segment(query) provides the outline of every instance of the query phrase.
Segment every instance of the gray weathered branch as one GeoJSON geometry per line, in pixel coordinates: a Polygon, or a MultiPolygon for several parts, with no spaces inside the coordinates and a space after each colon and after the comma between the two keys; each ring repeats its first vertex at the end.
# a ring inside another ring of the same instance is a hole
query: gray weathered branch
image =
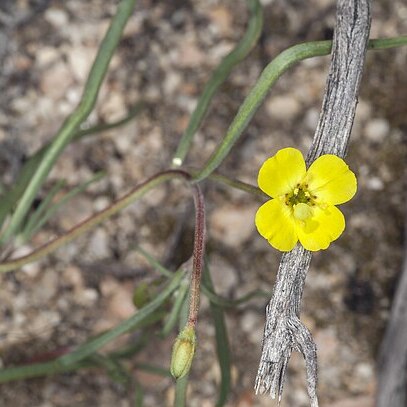
{"type": "MultiPolygon", "coordinates": [[[[299,320],[301,300],[306,276],[311,259],[311,253],[298,244],[291,252],[283,255],[279,268],[272,298],[266,308],[266,320],[262,345],[262,353],[255,385],[256,393],[270,392],[272,397],[281,400],[286,369],[293,349],[301,352],[305,359],[307,376],[307,389],[312,407],[319,406],[316,392],[317,374],[317,363],[316,346],[309,331],[299,320]]],[[[360,82],[363,69],[370,28],[370,0],[338,0],[337,16],[330,69],[328,77],[319,121],[310,150],[306,159],[308,165],[322,154],[335,154],[341,157],[345,156],[354,118],[360,82]]]]}
{"type": "Polygon", "coordinates": [[[406,213],[405,230],[405,249],[403,269],[399,279],[386,332],[382,345],[379,363],[378,382],[378,387],[376,401],[376,407],[399,407],[406,406],[407,402],[407,215],[406,213]]]}

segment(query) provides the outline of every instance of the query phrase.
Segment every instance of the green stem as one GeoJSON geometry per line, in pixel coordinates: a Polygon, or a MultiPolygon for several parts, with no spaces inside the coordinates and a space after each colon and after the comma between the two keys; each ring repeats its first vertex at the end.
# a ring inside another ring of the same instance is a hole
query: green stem
{"type": "Polygon", "coordinates": [[[109,123],[98,124],[85,129],[82,129],[76,132],[73,138],[73,142],[81,139],[84,137],[98,133],[104,132],[118,127],[123,126],[131,121],[144,107],[144,102],[139,102],[132,106],[126,115],[120,119],[116,121],[109,123]]]}
{"type": "Polygon", "coordinates": [[[152,267],[163,276],[167,278],[172,276],[172,272],[168,270],[164,267],[152,256],[141,247],[139,245],[135,250],[145,258],[151,267],[152,267]]]}
{"type": "Polygon", "coordinates": [[[212,291],[210,289],[205,283],[205,281],[203,281],[202,289],[202,293],[214,304],[223,308],[235,308],[239,305],[247,302],[253,298],[260,297],[266,298],[270,296],[269,292],[258,289],[253,290],[246,294],[238,298],[233,300],[222,297],[216,294],[212,291]]]}
{"type": "MultiPolygon", "coordinates": [[[[281,75],[298,62],[308,58],[319,56],[328,55],[331,51],[332,41],[318,41],[294,45],[281,53],[270,63],[266,67],[261,74],[260,77],[240,107],[224,138],[203,167],[194,177],[194,181],[198,182],[208,177],[222,162],[247,126],[266,96],[270,89],[281,75]]],[[[395,38],[370,40],[368,48],[373,50],[380,49],[385,49],[407,45],[407,35],[395,38]]]]}
{"type": "Polygon", "coordinates": [[[246,192],[264,200],[270,199],[267,195],[257,187],[247,183],[227,177],[218,173],[213,173],[209,175],[209,179],[214,181],[231,187],[246,192]]]}
{"type": "MultiPolygon", "coordinates": [[[[186,398],[189,376],[189,371],[186,375],[176,381],[175,386],[175,394],[173,407],[186,407],[186,398]]],[[[179,321],[179,326],[180,332],[186,325],[188,320],[189,310],[189,305],[187,301],[185,301],[181,309],[179,321]]]]}
{"type": "Polygon", "coordinates": [[[368,46],[368,50],[380,50],[394,48],[407,45],[407,35],[396,37],[391,38],[375,39],[369,40],[368,46]]]}
{"type": "MultiPolygon", "coordinates": [[[[55,204],[49,205],[45,208],[45,213],[40,215],[38,218],[33,221],[31,215],[22,232],[18,237],[24,243],[31,239],[31,238],[47,221],[50,217],[64,206],[71,199],[78,194],[84,190],[93,183],[98,181],[107,175],[103,172],[99,172],[86,182],[77,186],[67,193],[59,200],[55,204]]],[[[48,195],[41,204],[41,207],[47,201],[48,195]]]]}
{"type": "Polygon", "coordinates": [[[28,263],[35,261],[50,253],[81,235],[95,226],[134,202],[141,197],[147,192],[166,181],[176,178],[189,179],[189,175],[185,172],[180,170],[168,170],[154,176],[137,186],[126,195],[115,202],[107,208],[97,213],[74,227],[61,236],[49,242],[25,256],[19,258],[4,262],[0,264],[0,273],[17,269],[28,263]]]}
{"type": "Polygon", "coordinates": [[[180,166],[182,165],[189,150],[193,138],[208,110],[211,101],[214,95],[222,83],[226,80],[233,68],[247,56],[257,42],[263,26],[263,18],[261,5],[258,0],[248,0],[247,3],[251,14],[247,29],[242,39],[237,45],[221,62],[215,70],[206,85],[201,96],[198,101],[197,105],[191,116],[187,129],[183,135],[172,161],[173,166],[180,166]]]}
{"type": "Polygon", "coordinates": [[[174,404],[174,407],[185,407],[186,405],[186,392],[187,394],[188,380],[189,376],[187,373],[187,375],[181,378],[176,381],[174,404]]]}
{"type": "Polygon", "coordinates": [[[103,40],[88,77],[80,104],[75,110],[67,119],[62,126],[31,179],[24,192],[11,219],[9,226],[2,237],[2,242],[6,241],[17,232],[39,189],[53,166],[55,162],[66,146],[72,139],[79,126],[88,116],[94,107],[100,87],[103,81],[113,54],[118,44],[125,26],[134,8],[136,0],[122,0],[118,6],[117,11],[103,40]]]}

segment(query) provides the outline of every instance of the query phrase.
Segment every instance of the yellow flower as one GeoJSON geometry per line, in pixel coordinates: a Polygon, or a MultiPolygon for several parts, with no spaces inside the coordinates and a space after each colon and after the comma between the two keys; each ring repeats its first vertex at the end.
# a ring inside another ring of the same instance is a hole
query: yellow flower
{"type": "Polygon", "coordinates": [[[286,148],[277,152],[277,154],[265,161],[260,169],[258,177],[258,184],[261,190],[274,199],[269,200],[258,209],[255,220],[256,226],[260,234],[275,248],[281,251],[289,251],[293,249],[298,241],[308,250],[315,251],[327,248],[331,242],[337,239],[345,229],[345,220],[343,214],[335,205],[341,204],[350,200],[357,191],[357,181],[355,175],[341,158],[330,154],[324,155],[315,160],[307,170],[303,155],[299,150],[292,148],[286,148]]]}

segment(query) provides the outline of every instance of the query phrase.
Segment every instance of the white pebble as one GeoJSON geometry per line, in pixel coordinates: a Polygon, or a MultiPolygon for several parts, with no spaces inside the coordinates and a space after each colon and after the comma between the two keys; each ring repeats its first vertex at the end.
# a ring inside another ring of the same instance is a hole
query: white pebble
{"type": "Polygon", "coordinates": [[[45,20],[52,25],[57,28],[59,28],[64,25],[67,24],[68,20],[68,16],[66,12],[64,10],[60,9],[53,8],[49,8],[45,13],[45,20]]]}
{"type": "Polygon", "coordinates": [[[388,133],[390,128],[389,124],[385,119],[381,119],[377,118],[378,119],[373,119],[368,122],[365,128],[365,134],[366,136],[370,141],[378,143],[383,142],[388,133]]]}
{"type": "Polygon", "coordinates": [[[376,177],[372,177],[368,179],[366,183],[368,189],[375,191],[378,191],[383,190],[384,186],[384,184],[382,180],[380,178],[376,177]]]}

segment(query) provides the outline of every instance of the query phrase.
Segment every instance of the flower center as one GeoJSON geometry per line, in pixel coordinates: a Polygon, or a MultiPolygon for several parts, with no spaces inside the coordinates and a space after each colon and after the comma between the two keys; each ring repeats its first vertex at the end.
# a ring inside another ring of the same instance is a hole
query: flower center
{"type": "Polygon", "coordinates": [[[308,184],[297,184],[297,185],[292,192],[285,195],[285,205],[292,207],[294,217],[299,220],[304,221],[309,218],[312,217],[313,213],[312,206],[315,206],[315,202],[316,196],[311,194],[308,190],[308,184]]]}

